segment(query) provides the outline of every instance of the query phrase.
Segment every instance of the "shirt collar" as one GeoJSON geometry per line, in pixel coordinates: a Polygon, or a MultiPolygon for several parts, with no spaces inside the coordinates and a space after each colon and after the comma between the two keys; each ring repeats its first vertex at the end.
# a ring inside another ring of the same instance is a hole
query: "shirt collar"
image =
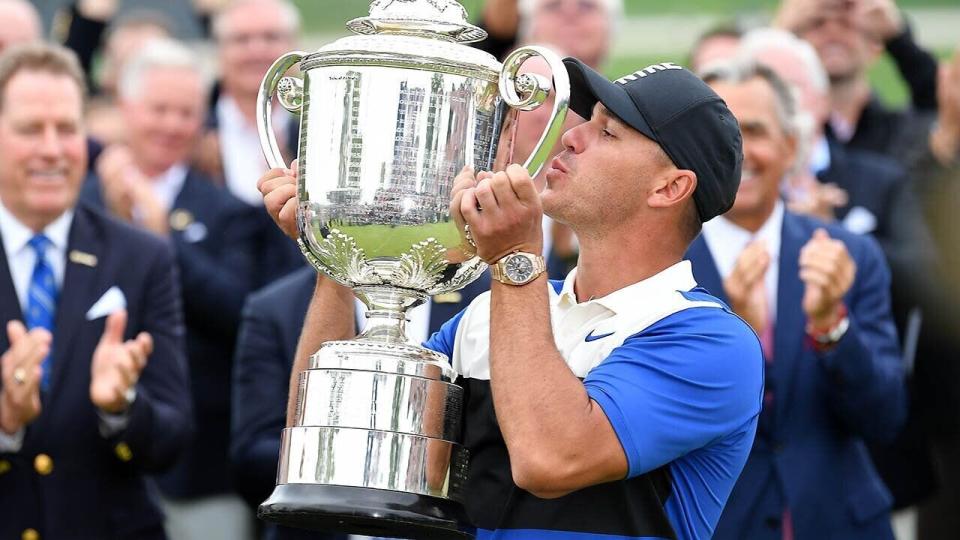
{"type": "Polygon", "coordinates": [[[759,230],[754,233],[743,228],[721,215],[703,224],[703,233],[709,245],[720,247],[725,246],[732,249],[740,249],[753,240],[763,240],[771,257],[778,258],[779,254],[782,225],[784,213],[784,203],[778,199],[773,210],[759,230]]]}
{"type": "MultiPolygon", "coordinates": [[[[4,249],[8,257],[18,253],[25,248],[30,240],[36,233],[21,222],[0,202],[0,229],[2,233],[4,249]]],[[[51,242],[54,248],[61,252],[65,250],[68,243],[69,233],[74,213],[73,208],[69,208],[41,231],[51,242]]]]}
{"type": "MultiPolygon", "coordinates": [[[[620,313],[630,310],[635,311],[645,305],[649,305],[650,299],[668,293],[679,291],[689,291],[697,285],[692,272],[692,267],[689,261],[683,260],[648,278],[613,292],[603,297],[589,299],[581,304],[595,303],[615,313],[620,313]]],[[[574,268],[565,279],[561,290],[558,295],[560,301],[573,305],[578,303],[574,288],[577,268],[574,268]]]]}

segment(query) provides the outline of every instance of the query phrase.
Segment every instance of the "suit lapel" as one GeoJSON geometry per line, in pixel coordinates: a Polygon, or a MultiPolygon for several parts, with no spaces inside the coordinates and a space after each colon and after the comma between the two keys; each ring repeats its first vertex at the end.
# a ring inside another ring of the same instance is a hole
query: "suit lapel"
{"type": "Polygon", "coordinates": [[[710,294],[728,304],[729,300],[726,296],[723,288],[722,281],[712,255],[701,233],[692,243],[687,252],[687,258],[691,261],[694,277],[698,285],[707,290],[710,294]]]}
{"type": "Polygon", "coordinates": [[[23,315],[19,299],[12,281],[7,255],[4,248],[2,238],[2,233],[0,233],[0,257],[2,257],[2,261],[0,261],[0,326],[0,352],[6,351],[9,347],[6,329],[6,323],[11,320],[18,320],[23,321],[23,315]]]}
{"type": "Polygon", "coordinates": [[[104,292],[97,286],[99,277],[103,276],[101,271],[105,254],[103,250],[102,237],[92,218],[92,213],[82,205],[78,205],[71,228],[68,243],[64,280],[55,317],[53,352],[53,370],[51,382],[51,395],[56,395],[56,389],[66,370],[66,364],[71,361],[70,352],[79,329],[86,323],[86,313],[98,296],[104,292]],[[72,254],[91,255],[96,258],[94,266],[89,264],[93,259],[84,256],[85,264],[74,261],[72,254]]]}
{"type": "Polygon", "coordinates": [[[803,348],[803,340],[805,324],[802,306],[804,287],[800,280],[798,263],[801,249],[808,238],[798,218],[785,211],[782,225],[777,292],[777,315],[774,332],[774,360],[769,367],[774,384],[776,418],[784,418],[783,412],[790,401],[798,358],[803,348]]]}

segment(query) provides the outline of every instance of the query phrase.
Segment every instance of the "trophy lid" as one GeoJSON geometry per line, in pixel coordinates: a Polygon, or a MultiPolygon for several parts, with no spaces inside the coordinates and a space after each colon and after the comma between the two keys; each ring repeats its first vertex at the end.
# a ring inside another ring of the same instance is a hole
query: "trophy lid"
{"type": "Polygon", "coordinates": [[[374,0],[371,4],[368,16],[348,21],[347,26],[350,30],[359,34],[394,34],[411,35],[464,43],[474,42],[486,38],[487,32],[467,22],[467,11],[457,0],[374,0]]]}

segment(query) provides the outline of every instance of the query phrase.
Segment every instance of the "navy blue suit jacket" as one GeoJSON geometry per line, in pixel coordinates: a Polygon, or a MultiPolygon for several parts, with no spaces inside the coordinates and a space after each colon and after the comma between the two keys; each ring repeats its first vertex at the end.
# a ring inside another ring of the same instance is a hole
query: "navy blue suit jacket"
{"type": "MultiPolygon", "coordinates": [[[[18,453],[0,455],[6,470],[0,474],[0,538],[19,538],[26,528],[36,529],[42,538],[69,539],[163,539],[162,514],[154,502],[145,473],[156,472],[172,464],[189,440],[192,429],[184,345],[184,330],[173,255],[167,243],[103,215],[79,203],[70,229],[68,253],[76,251],[96,256],[95,267],[68,260],[55,318],[51,388],[42,397],[42,413],[26,430],[24,444],[18,453]],[[129,412],[127,429],[111,437],[101,436],[97,412],[89,397],[92,355],[103,332],[105,317],[87,320],[86,313],[105,292],[115,285],[124,293],[129,318],[124,335],[128,340],[143,330],[152,334],[155,348],[137,384],[137,396],[129,412]],[[42,453],[51,457],[54,469],[46,477],[35,472],[34,458],[42,453]]],[[[0,321],[22,320],[21,309],[11,279],[5,253],[0,264],[0,321]]],[[[10,348],[5,331],[0,334],[0,351],[10,348]]]]}
{"type": "MultiPolygon", "coordinates": [[[[263,210],[247,205],[196,171],[190,170],[172,205],[170,235],[180,272],[186,328],[187,351],[197,429],[190,448],[172,469],[157,479],[165,495],[176,498],[187,498],[227,492],[233,489],[228,463],[232,360],[242,308],[247,294],[270,281],[275,271],[266,264],[276,262],[266,244],[270,229],[276,229],[263,210]]],[[[97,177],[89,177],[80,196],[92,204],[103,205],[97,177]]]]}
{"type": "MultiPolygon", "coordinates": [[[[258,504],[267,498],[275,486],[280,443],[280,434],[286,423],[286,410],[291,370],[297,344],[316,282],[316,271],[308,266],[251,295],[245,307],[235,361],[234,378],[234,408],[231,456],[238,475],[238,487],[251,504],[258,504]]],[[[489,289],[490,283],[489,273],[484,273],[480,278],[449,298],[450,302],[432,301],[429,328],[431,333],[462,310],[479,294],[489,289]]],[[[286,531],[277,537],[294,538],[294,531],[286,531]]]]}
{"type": "MultiPolygon", "coordinates": [[[[892,540],[889,515],[892,499],[868,456],[864,441],[887,441],[896,436],[906,417],[907,402],[897,337],[890,311],[889,273],[877,243],[872,238],[854,235],[836,226],[827,226],[813,219],[785,211],[781,239],[773,362],[766,369],[768,387],[774,391],[774,405],[762,412],[753,450],[730,496],[715,533],[715,539],[780,540],[782,511],[789,507],[796,539],[892,540]],[[850,327],[833,351],[816,353],[805,340],[805,316],[802,310],[803,285],[799,277],[799,252],[818,227],[826,227],[831,236],[843,241],[857,266],[856,280],[844,299],[849,311],[850,327]]],[[[698,236],[687,253],[699,284],[727,302],[721,279],[705,240],[698,236]]]]}

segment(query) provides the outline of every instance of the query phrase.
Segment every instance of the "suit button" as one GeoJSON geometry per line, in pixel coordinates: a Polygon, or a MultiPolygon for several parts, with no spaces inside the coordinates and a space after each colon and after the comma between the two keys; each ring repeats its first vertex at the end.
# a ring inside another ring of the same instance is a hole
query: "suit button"
{"type": "Polygon", "coordinates": [[[40,540],[40,535],[35,529],[29,528],[24,530],[21,536],[21,540],[40,540]]]}
{"type": "Polygon", "coordinates": [[[7,460],[0,460],[0,475],[4,474],[10,470],[12,466],[10,462],[7,460]]]}
{"type": "Polygon", "coordinates": [[[44,476],[51,474],[53,472],[54,464],[52,459],[46,454],[40,454],[36,455],[34,462],[34,466],[37,473],[44,476]]]}
{"type": "Polygon", "coordinates": [[[133,456],[132,451],[127,443],[123,442],[119,442],[115,447],[115,453],[118,458],[119,459],[124,462],[129,462],[133,456]]]}

